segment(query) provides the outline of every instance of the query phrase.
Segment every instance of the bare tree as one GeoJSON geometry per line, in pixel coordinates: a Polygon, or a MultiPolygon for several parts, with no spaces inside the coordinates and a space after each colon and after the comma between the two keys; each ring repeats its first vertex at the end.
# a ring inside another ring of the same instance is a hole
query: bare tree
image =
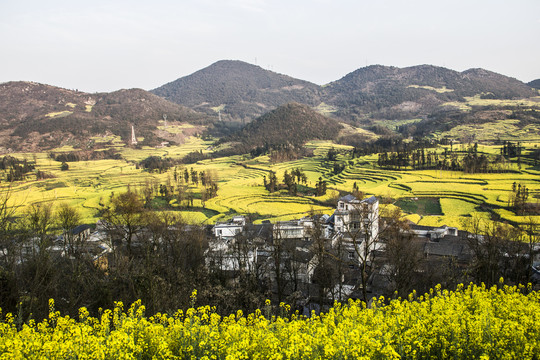
{"type": "Polygon", "coordinates": [[[30,313],[38,312],[42,313],[43,304],[50,298],[53,298],[57,285],[58,273],[51,255],[51,248],[52,240],[49,231],[53,224],[52,203],[31,204],[26,210],[23,223],[21,222],[21,232],[26,238],[25,242],[29,240],[30,251],[24,251],[24,264],[19,278],[20,288],[25,290],[27,294],[26,300],[23,306],[30,313]]]}
{"type": "Polygon", "coordinates": [[[15,217],[15,211],[16,207],[11,204],[12,189],[11,185],[0,190],[0,302],[4,308],[10,309],[14,308],[19,301],[18,296],[16,268],[18,264],[22,263],[22,241],[18,241],[16,234],[17,225],[15,217]]]}
{"type": "Polygon", "coordinates": [[[252,262],[254,248],[252,245],[252,240],[245,232],[237,233],[232,241],[231,248],[233,261],[233,265],[235,273],[234,277],[246,277],[252,273],[253,267],[253,260],[252,262]]]}
{"type": "Polygon", "coordinates": [[[11,204],[12,190],[11,185],[1,190],[0,193],[0,252],[1,260],[4,266],[13,265],[17,262],[16,257],[19,253],[20,243],[18,244],[14,239],[14,234],[16,227],[15,211],[16,207],[11,204]]]}
{"type": "Polygon", "coordinates": [[[500,249],[502,245],[499,237],[495,236],[493,225],[486,224],[479,216],[474,216],[463,221],[462,223],[465,229],[469,234],[467,240],[473,256],[470,266],[470,271],[477,283],[484,282],[488,285],[492,285],[498,281],[499,266],[500,260],[500,249]]]}
{"type": "Polygon", "coordinates": [[[36,204],[32,204],[27,208],[25,216],[25,224],[30,233],[32,245],[32,251],[38,251],[38,253],[45,253],[45,251],[51,244],[51,239],[49,235],[49,231],[53,224],[53,218],[52,203],[38,203],[36,204]]]}
{"type": "Polygon", "coordinates": [[[354,251],[358,260],[362,290],[363,301],[367,302],[367,288],[369,277],[371,273],[373,252],[376,248],[380,247],[380,232],[379,227],[380,219],[377,199],[374,197],[361,201],[354,200],[347,204],[345,209],[338,208],[336,215],[336,224],[339,224],[339,230],[345,241],[352,243],[354,251]]]}
{"type": "Polygon", "coordinates": [[[337,287],[332,295],[335,300],[336,298],[340,301],[344,299],[344,294],[343,290],[344,288],[343,283],[346,277],[348,271],[349,265],[353,267],[357,264],[354,259],[354,251],[350,251],[350,246],[347,245],[342,236],[337,236],[331,240],[331,246],[330,255],[332,258],[335,270],[335,275],[337,282],[337,287]]]}
{"type": "Polygon", "coordinates": [[[60,227],[63,231],[64,249],[65,253],[72,256],[78,256],[82,247],[82,243],[80,243],[82,237],[76,236],[73,232],[75,228],[79,225],[80,221],[80,215],[76,208],[73,207],[66,203],[61,203],[56,212],[56,219],[60,227]]]}
{"type": "Polygon", "coordinates": [[[392,293],[397,292],[397,296],[406,297],[418,284],[417,280],[419,268],[423,257],[421,244],[415,240],[414,235],[406,221],[402,217],[401,210],[396,208],[385,217],[386,226],[383,235],[385,246],[386,261],[389,266],[389,270],[387,275],[392,287],[392,293]]]}
{"type": "Polygon", "coordinates": [[[539,243],[540,237],[540,221],[535,219],[532,215],[529,215],[526,223],[521,225],[521,229],[525,235],[525,240],[528,245],[528,260],[526,278],[526,282],[529,283],[532,275],[535,255],[537,255],[539,250],[535,249],[535,245],[539,243]]]}
{"type": "Polygon", "coordinates": [[[524,281],[526,279],[527,263],[526,259],[531,248],[524,242],[522,236],[524,234],[517,229],[505,224],[485,221],[477,217],[473,217],[466,220],[464,223],[466,229],[470,234],[468,237],[468,244],[471,250],[473,257],[472,261],[470,265],[470,270],[474,277],[477,283],[483,282],[487,285],[492,285],[498,283],[500,277],[516,282],[524,281]]]}
{"type": "Polygon", "coordinates": [[[273,235],[270,248],[270,255],[272,262],[273,267],[274,279],[276,286],[278,300],[278,304],[283,300],[286,286],[287,286],[287,281],[285,268],[286,254],[286,239],[284,238],[283,231],[279,223],[274,224],[273,235]]]}
{"type": "Polygon", "coordinates": [[[104,222],[110,237],[112,248],[115,249],[116,241],[125,241],[128,255],[131,258],[133,254],[132,249],[132,243],[136,234],[141,230],[144,224],[144,217],[145,211],[143,202],[137,193],[128,188],[127,192],[122,193],[118,195],[113,195],[108,206],[102,209],[104,222]]]}
{"type": "Polygon", "coordinates": [[[15,211],[16,207],[10,205],[12,193],[11,185],[6,188],[3,188],[0,192],[0,234],[3,235],[9,233],[12,228],[15,211]]]}
{"type": "Polygon", "coordinates": [[[331,239],[327,238],[324,233],[324,229],[321,223],[312,214],[313,225],[308,231],[312,242],[311,246],[311,250],[313,254],[313,261],[315,265],[313,276],[313,280],[318,286],[318,298],[320,307],[322,308],[327,293],[334,295],[333,290],[337,282],[341,283],[341,279],[336,277],[336,258],[332,252],[332,246],[331,239]]]}

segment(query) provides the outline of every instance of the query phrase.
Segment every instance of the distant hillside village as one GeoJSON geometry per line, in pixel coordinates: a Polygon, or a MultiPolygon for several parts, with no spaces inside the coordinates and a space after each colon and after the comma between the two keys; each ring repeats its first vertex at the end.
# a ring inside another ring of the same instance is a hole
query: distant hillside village
{"type": "MultiPolygon", "coordinates": [[[[101,220],[93,232],[89,225],[76,226],[71,232],[57,238],[50,249],[52,254],[67,258],[86,256],[107,275],[130,264],[133,258],[152,259],[152,252],[162,248],[167,255],[160,266],[180,272],[195,266],[190,264],[198,260],[210,278],[219,279],[220,286],[256,288],[277,303],[285,301],[309,316],[311,310],[318,311],[336,301],[342,301],[352,298],[366,301],[379,296],[406,296],[415,289],[419,294],[437,284],[450,288],[461,282],[472,281],[495,285],[502,276],[508,282],[530,282],[538,286],[540,277],[535,265],[540,264],[539,244],[514,240],[500,229],[475,234],[447,226],[433,227],[416,225],[403,219],[398,213],[380,216],[379,201],[375,196],[360,199],[350,194],[339,198],[333,214],[315,214],[291,221],[252,223],[247,216],[235,216],[228,221],[202,227],[171,224],[165,228],[133,227],[126,223],[113,225],[101,220]],[[185,239],[180,248],[176,245],[185,239]]],[[[27,253],[37,250],[25,248],[27,253]]]]}

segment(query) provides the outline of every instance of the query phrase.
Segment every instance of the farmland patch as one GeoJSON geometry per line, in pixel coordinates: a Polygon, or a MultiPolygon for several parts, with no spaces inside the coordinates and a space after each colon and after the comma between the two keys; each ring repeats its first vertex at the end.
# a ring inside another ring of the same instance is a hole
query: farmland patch
{"type": "Polygon", "coordinates": [[[411,213],[422,215],[443,215],[439,198],[433,198],[427,197],[425,198],[404,198],[397,201],[395,205],[399,207],[406,212],[411,213]]]}

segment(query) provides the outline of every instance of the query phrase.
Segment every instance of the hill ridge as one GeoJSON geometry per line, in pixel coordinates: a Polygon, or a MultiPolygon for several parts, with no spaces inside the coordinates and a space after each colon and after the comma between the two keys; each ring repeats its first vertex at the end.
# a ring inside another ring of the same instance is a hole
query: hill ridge
{"type": "Polygon", "coordinates": [[[221,60],[189,75],[177,79],[153,90],[151,92],[174,102],[208,113],[215,112],[215,108],[220,107],[221,114],[231,120],[253,119],[279,106],[292,101],[301,102],[316,107],[320,102],[320,86],[304,80],[297,79],[265,69],[261,67],[238,60],[221,60]]]}
{"type": "Polygon", "coordinates": [[[537,95],[529,86],[515,79],[483,69],[475,68],[460,72],[442,67],[431,65],[419,65],[403,68],[379,65],[372,65],[351,72],[324,87],[325,91],[324,101],[337,109],[336,116],[355,121],[361,121],[366,118],[387,119],[402,119],[426,116],[437,109],[441,105],[447,102],[464,102],[464,98],[479,95],[496,99],[506,99],[527,98],[537,95]]]}
{"type": "MultiPolygon", "coordinates": [[[[185,107],[168,101],[142,89],[122,89],[109,93],[87,93],[34,82],[9,82],[0,84],[0,140],[3,152],[9,149],[33,151],[40,149],[48,149],[67,143],[80,144],[87,142],[89,138],[96,135],[113,134],[121,137],[127,142],[129,138],[131,125],[137,126],[138,135],[145,138],[146,145],[160,144],[160,138],[157,134],[158,122],[166,113],[170,122],[178,121],[202,124],[205,120],[205,116],[185,107]]],[[[167,140],[175,141],[175,139],[167,138],[167,140]]],[[[177,141],[181,141],[179,136],[177,141]]]]}

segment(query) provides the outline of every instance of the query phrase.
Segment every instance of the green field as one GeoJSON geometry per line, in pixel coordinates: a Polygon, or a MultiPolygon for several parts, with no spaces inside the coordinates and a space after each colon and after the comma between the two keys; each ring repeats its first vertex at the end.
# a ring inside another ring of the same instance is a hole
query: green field
{"type": "MultiPolygon", "coordinates": [[[[461,226],[462,218],[476,215],[489,219],[497,219],[515,224],[527,222],[529,217],[516,214],[507,207],[514,182],[527,186],[531,201],[537,201],[540,196],[540,169],[524,163],[520,171],[515,164],[508,164],[509,173],[466,174],[459,172],[432,170],[386,170],[377,168],[377,154],[351,160],[346,153],[351,147],[324,141],[314,141],[305,145],[314,150],[314,156],[278,164],[270,163],[268,155],[253,158],[243,155],[204,160],[192,165],[177,166],[178,173],[182,174],[185,168],[197,171],[211,171],[217,178],[219,188],[217,196],[203,203],[200,199],[201,186],[190,185],[190,190],[196,194],[192,209],[177,209],[173,201],[170,211],[179,211],[187,221],[195,223],[211,223],[231,217],[236,214],[253,214],[256,221],[269,220],[273,221],[299,218],[311,212],[331,213],[333,209],[323,203],[342,192],[351,192],[354,183],[367,195],[373,195],[400,200],[394,204],[401,207],[411,220],[423,225],[437,225],[461,226]],[[284,190],[271,194],[263,187],[263,178],[273,170],[281,183],[284,172],[296,168],[302,169],[307,177],[307,188],[314,188],[320,176],[327,182],[329,191],[326,195],[318,197],[308,191],[301,196],[291,196],[284,190]],[[332,173],[332,164],[326,160],[326,154],[331,147],[341,152],[336,160],[346,165],[344,170],[336,175],[332,173]]],[[[13,154],[18,158],[37,161],[37,169],[51,175],[50,179],[38,180],[31,173],[26,180],[9,184],[2,179],[1,187],[4,192],[11,186],[10,204],[20,213],[31,203],[57,203],[66,202],[79,208],[85,223],[94,223],[99,219],[98,210],[109,198],[111,194],[125,191],[128,186],[135,189],[141,188],[146,182],[161,184],[173,182],[173,169],[163,173],[150,173],[136,167],[136,163],[149,156],[179,158],[193,151],[209,152],[210,143],[191,136],[182,146],[134,149],[124,146],[115,146],[122,154],[123,160],[107,160],[70,162],[68,171],[60,171],[60,163],[49,158],[46,153],[34,154],[13,154]]],[[[489,154],[497,154],[500,147],[479,145],[479,151],[489,154]]],[[[71,151],[70,147],[54,151],[71,151]]],[[[535,216],[536,221],[540,221],[540,216],[535,216]]],[[[454,144],[454,150],[460,146],[454,144]]]]}
{"type": "Polygon", "coordinates": [[[403,210],[403,211],[420,215],[443,215],[441,208],[441,203],[439,198],[434,198],[426,197],[424,198],[406,198],[400,199],[394,204],[399,207],[403,210]]]}

